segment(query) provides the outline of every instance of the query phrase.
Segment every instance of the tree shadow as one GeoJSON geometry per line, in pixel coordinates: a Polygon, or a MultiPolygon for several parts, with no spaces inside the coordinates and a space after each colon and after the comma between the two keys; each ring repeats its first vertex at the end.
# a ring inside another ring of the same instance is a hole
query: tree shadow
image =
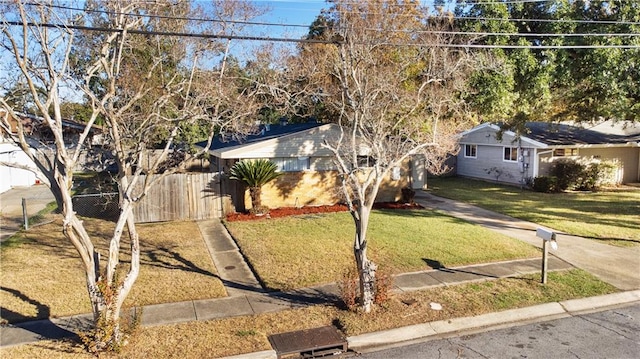
{"type": "Polygon", "coordinates": [[[141,253],[149,258],[147,259],[141,259],[141,264],[162,268],[176,270],[180,270],[204,275],[219,278],[219,276],[198,266],[190,260],[184,257],[179,253],[167,247],[156,247],[155,249],[143,251],[141,253]]]}
{"type": "MultiPolygon", "coordinates": [[[[2,286],[1,285],[0,290],[7,292],[25,302],[36,307],[37,313],[35,316],[28,316],[8,309],[0,305],[0,311],[2,314],[2,319],[6,320],[11,324],[6,328],[19,328],[37,335],[37,339],[60,339],[64,338],[75,337],[75,333],[51,321],[49,318],[51,314],[50,307],[40,302],[29,297],[17,290],[2,286]]],[[[23,335],[20,336],[22,340],[23,335]]]]}
{"type": "Polygon", "coordinates": [[[15,323],[27,321],[36,319],[49,318],[51,313],[50,312],[50,307],[38,301],[27,296],[21,292],[15,289],[9,288],[4,286],[0,286],[0,290],[8,293],[16,297],[24,302],[29,304],[35,306],[37,313],[35,316],[26,316],[20,313],[15,312],[1,306],[2,318],[6,320],[11,323],[15,323]]]}
{"type": "Polygon", "coordinates": [[[450,273],[461,273],[470,274],[483,277],[499,279],[500,277],[486,273],[476,272],[471,270],[448,268],[438,261],[426,258],[421,258],[427,265],[433,269],[441,272],[450,273]]]}

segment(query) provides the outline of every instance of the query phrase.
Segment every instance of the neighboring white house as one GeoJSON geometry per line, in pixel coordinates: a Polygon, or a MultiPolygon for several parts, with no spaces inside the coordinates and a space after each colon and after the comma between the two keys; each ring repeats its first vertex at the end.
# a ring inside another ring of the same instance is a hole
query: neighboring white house
{"type": "Polygon", "coordinates": [[[640,124],[605,121],[596,125],[582,126],[577,124],[534,122],[526,123],[527,133],[520,136],[511,131],[503,131],[501,139],[499,139],[500,126],[493,124],[485,123],[463,133],[460,142],[461,147],[457,158],[456,171],[458,175],[475,178],[493,180],[506,183],[521,184],[528,178],[546,175],[553,161],[563,158],[615,161],[618,165],[617,183],[640,183],[640,124]]]}
{"type": "MultiPolygon", "coordinates": [[[[337,138],[341,132],[337,124],[323,124],[314,122],[300,123],[290,123],[282,122],[279,124],[261,125],[258,133],[246,137],[239,141],[224,141],[219,137],[214,140],[209,152],[213,170],[222,173],[227,173],[236,161],[243,159],[268,159],[276,164],[283,175],[264,187],[262,193],[263,202],[273,207],[333,204],[341,201],[340,184],[333,158],[332,152],[322,146],[324,142],[337,138]]],[[[377,201],[397,201],[400,197],[402,188],[413,184],[421,187],[424,170],[412,170],[409,166],[397,170],[384,184],[377,197],[377,201]],[[421,174],[412,179],[412,173],[421,174]]],[[[230,187],[222,190],[231,196],[237,209],[241,210],[244,202],[240,198],[244,197],[243,189],[230,187]]],[[[423,162],[414,161],[413,167],[423,162]]],[[[363,161],[367,161],[367,156],[361,156],[363,161]]],[[[197,146],[204,146],[202,142],[197,146]]]]}
{"type": "Polygon", "coordinates": [[[0,194],[14,187],[22,187],[34,185],[40,182],[41,175],[35,164],[19,147],[12,143],[8,142],[4,142],[0,138],[0,194]],[[11,164],[18,167],[4,165],[11,164]]]}
{"type": "MultiPolygon", "coordinates": [[[[0,137],[0,193],[8,190],[13,187],[31,186],[45,179],[44,175],[40,172],[35,164],[24,151],[11,140],[8,134],[1,132],[0,137]]],[[[53,136],[41,117],[17,112],[33,154],[36,150],[40,151],[39,155],[50,157],[52,153],[53,136]]],[[[62,123],[66,144],[70,148],[76,147],[79,136],[86,126],[84,123],[71,120],[63,119],[62,123]]],[[[102,129],[98,126],[92,126],[89,143],[96,148],[101,148],[103,140],[102,135],[102,129]]],[[[101,152],[92,153],[88,151],[79,159],[79,170],[90,167],[92,163],[96,161],[101,152]]],[[[18,125],[17,119],[9,117],[7,122],[15,135],[18,125]]],[[[0,116],[6,116],[4,109],[0,109],[0,116]]],[[[100,162],[96,167],[103,166],[100,162]]]]}

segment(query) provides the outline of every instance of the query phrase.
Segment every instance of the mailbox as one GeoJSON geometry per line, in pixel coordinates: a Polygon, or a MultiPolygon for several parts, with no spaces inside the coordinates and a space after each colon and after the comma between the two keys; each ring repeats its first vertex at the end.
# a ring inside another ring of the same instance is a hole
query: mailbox
{"type": "Polygon", "coordinates": [[[550,230],[542,228],[537,228],[536,232],[536,236],[543,239],[543,248],[542,271],[542,283],[546,284],[547,280],[548,256],[548,244],[551,244],[552,249],[556,250],[558,248],[556,238],[556,233],[550,230]]]}
{"type": "Polygon", "coordinates": [[[552,231],[542,228],[537,228],[536,233],[536,235],[546,241],[555,241],[556,239],[556,233],[552,231]]]}

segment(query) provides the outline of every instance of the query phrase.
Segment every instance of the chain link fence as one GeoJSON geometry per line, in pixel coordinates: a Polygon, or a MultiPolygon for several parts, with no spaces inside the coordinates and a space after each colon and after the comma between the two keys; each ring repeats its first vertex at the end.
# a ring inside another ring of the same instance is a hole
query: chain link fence
{"type": "Polygon", "coordinates": [[[57,206],[54,202],[44,204],[42,198],[34,197],[23,197],[21,200],[22,216],[21,221],[19,224],[22,228],[27,229],[53,222],[58,211],[57,206]]]}
{"type": "Polygon", "coordinates": [[[80,216],[116,221],[119,214],[118,192],[111,192],[109,193],[85,194],[73,196],[72,200],[75,212],[80,216]]]}

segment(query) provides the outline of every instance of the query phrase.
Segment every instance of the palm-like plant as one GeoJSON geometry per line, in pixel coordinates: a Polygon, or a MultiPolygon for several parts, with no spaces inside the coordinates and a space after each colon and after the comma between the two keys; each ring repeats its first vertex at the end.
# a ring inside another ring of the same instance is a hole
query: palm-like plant
{"type": "Polygon", "coordinates": [[[259,159],[257,160],[242,160],[234,164],[230,171],[230,178],[239,180],[245,183],[249,188],[250,195],[253,209],[260,212],[262,208],[261,199],[261,187],[265,184],[280,176],[283,173],[277,172],[277,165],[267,159],[259,159]]]}

